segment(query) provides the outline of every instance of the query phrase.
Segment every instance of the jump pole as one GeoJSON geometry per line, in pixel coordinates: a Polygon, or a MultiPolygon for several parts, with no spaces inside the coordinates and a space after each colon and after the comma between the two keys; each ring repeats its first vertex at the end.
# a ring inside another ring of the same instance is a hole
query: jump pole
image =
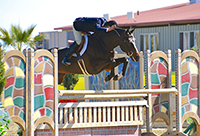
{"type": "Polygon", "coordinates": [[[93,99],[116,99],[131,98],[136,98],[147,97],[147,94],[117,94],[111,95],[107,94],[109,95],[63,95],[58,97],[59,100],[69,100],[74,99],[78,100],[93,99]]]}
{"type": "Polygon", "coordinates": [[[146,94],[161,93],[174,93],[176,96],[178,92],[179,91],[175,88],[166,88],[162,89],[142,89],[126,90],[71,90],[73,91],[69,90],[59,90],[60,95],[74,95],[72,94],[77,95],[94,95],[109,94],[146,94]]]}

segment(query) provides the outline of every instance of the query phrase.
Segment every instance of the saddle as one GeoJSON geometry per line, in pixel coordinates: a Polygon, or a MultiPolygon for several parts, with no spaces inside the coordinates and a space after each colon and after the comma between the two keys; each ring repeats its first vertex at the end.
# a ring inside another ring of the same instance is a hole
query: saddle
{"type": "MultiPolygon", "coordinates": [[[[85,42],[86,40],[85,36],[82,36],[82,41],[81,41],[81,44],[79,46],[78,50],[76,51],[76,54],[73,54],[73,56],[78,57],[82,56],[83,54],[82,52],[85,52],[85,50],[83,50],[84,49],[84,46],[88,46],[84,44],[88,44],[85,42]],[[82,50],[83,50],[83,51],[82,50]]],[[[71,44],[74,42],[73,40],[68,40],[68,45],[70,48],[71,44]]],[[[86,47],[87,48],[87,47],[86,47]]]]}
{"type": "MultiPolygon", "coordinates": [[[[90,75],[86,68],[84,61],[81,57],[85,52],[87,48],[88,42],[88,36],[86,35],[82,37],[82,39],[81,44],[80,44],[78,49],[76,53],[74,54],[73,55],[73,56],[78,58],[78,61],[77,62],[83,74],[87,76],[91,76],[91,73],[90,75]]],[[[68,44],[69,48],[70,46],[74,41],[70,40],[68,40],[68,44]]]]}

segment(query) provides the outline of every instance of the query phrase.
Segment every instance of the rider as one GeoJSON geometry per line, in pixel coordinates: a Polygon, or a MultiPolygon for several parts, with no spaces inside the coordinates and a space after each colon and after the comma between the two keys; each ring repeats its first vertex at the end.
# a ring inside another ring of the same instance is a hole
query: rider
{"type": "Polygon", "coordinates": [[[111,31],[116,27],[118,27],[118,25],[114,20],[106,21],[106,19],[102,17],[97,18],[97,17],[90,18],[88,17],[83,17],[79,18],[76,18],[74,22],[73,23],[73,31],[75,39],[74,43],[70,46],[70,48],[65,57],[62,61],[62,63],[69,65],[72,63],[69,61],[73,53],[74,53],[78,50],[80,43],[81,45],[82,37],[82,33],[94,32],[106,32],[104,33],[111,31]]]}

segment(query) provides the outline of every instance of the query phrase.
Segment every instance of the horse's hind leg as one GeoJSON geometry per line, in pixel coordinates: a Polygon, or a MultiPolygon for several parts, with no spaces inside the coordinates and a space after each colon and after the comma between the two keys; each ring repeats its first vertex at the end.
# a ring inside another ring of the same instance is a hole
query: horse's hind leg
{"type": "Polygon", "coordinates": [[[114,80],[119,80],[121,77],[125,75],[126,71],[127,63],[128,65],[128,60],[125,58],[117,58],[119,59],[114,59],[111,64],[111,70],[110,74],[106,76],[105,80],[106,82],[110,80],[114,77],[113,81],[114,80]],[[115,67],[121,64],[121,63],[125,63],[124,64],[122,72],[122,76],[117,75],[119,74],[115,75],[114,70],[115,67]]]}
{"type": "Polygon", "coordinates": [[[65,74],[61,73],[58,73],[58,84],[61,84],[64,78],[65,74]]]}

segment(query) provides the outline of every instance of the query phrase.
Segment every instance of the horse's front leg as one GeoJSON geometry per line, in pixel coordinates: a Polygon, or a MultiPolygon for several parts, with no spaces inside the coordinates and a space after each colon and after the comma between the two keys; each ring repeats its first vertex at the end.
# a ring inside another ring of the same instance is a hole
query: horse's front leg
{"type": "Polygon", "coordinates": [[[106,82],[112,79],[112,77],[114,77],[113,80],[118,80],[123,76],[125,76],[127,66],[128,62],[128,59],[124,57],[124,58],[113,59],[112,63],[111,64],[111,70],[110,74],[106,76],[105,80],[106,82]],[[123,65],[123,69],[120,75],[116,74],[118,75],[115,75],[114,70],[115,67],[121,64],[121,63],[125,64],[123,65]]]}
{"type": "MultiPolygon", "coordinates": [[[[128,63],[128,59],[126,58],[120,58],[115,60],[117,61],[115,62],[118,62],[119,60],[120,64],[123,63],[123,68],[120,74],[116,74],[113,78],[114,81],[121,79],[124,75],[125,76],[127,68],[128,63]]],[[[118,63],[118,65],[119,65],[119,64],[118,63]]]]}
{"type": "Polygon", "coordinates": [[[113,59],[111,63],[111,70],[110,74],[105,77],[105,82],[110,81],[113,76],[114,78],[114,73],[115,75],[114,71],[115,63],[115,59],[113,59]]]}

